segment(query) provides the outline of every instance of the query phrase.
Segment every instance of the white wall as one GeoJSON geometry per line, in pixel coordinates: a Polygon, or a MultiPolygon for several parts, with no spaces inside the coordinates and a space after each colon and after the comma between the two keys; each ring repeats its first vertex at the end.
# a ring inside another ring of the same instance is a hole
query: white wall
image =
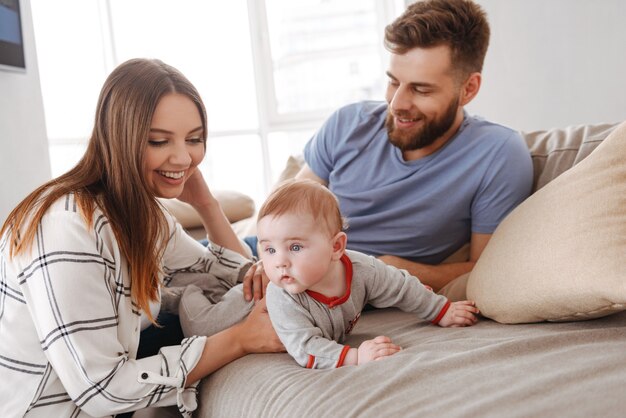
{"type": "Polygon", "coordinates": [[[0,70],[0,224],[4,221],[15,205],[36,187],[50,178],[50,166],[42,99],[38,72],[30,5],[28,0],[20,1],[22,16],[22,29],[25,48],[26,72],[12,72],[0,70]]]}
{"type": "Polygon", "coordinates": [[[492,30],[491,41],[483,73],[483,85],[475,101],[468,106],[469,111],[520,130],[531,130],[579,124],[626,121],[626,24],[626,0],[477,0],[487,11],[492,30]]]}

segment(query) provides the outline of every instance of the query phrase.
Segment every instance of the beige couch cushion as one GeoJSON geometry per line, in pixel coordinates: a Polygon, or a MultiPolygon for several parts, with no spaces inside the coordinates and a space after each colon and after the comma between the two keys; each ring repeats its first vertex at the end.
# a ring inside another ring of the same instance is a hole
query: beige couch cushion
{"type": "Polygon", "coordinates": [[[562,129],[554,129],[521,133],[529,148],[532,158],[534,169],[533,191],[540,189],[552,180],[587,157],[603,139],[607,137],[615,128],[618,124],[598,124],[596,125],[586,125],[572,126],[562,129]]]}
{"type": "Polygon", "coordinates": [[[615,129],[588,157],[532,195],[509,215],[497,229],[468,279],[467,296],[475,301],[484,315],[502,323],[578,320],[603,316],[626,308],[626,180],[626,122],[615,129]]]}
{"type": "MultiPolygon", "coordinates": [[[[255,205],[252,198],[242,193],[234,191],[218,190],[213,192],[214,197],[218,200],[229,222],[233,223],[249,217],[253,215],[255,210],[255,205]]],[[[176,218],[185,229],[201,228],[203,226],[201,218],[195,209],[190,205],[177,199],[159,199],[161,202],[176,218]]]]}
{"type": "Polygon", "coordinates": [[[273,187],[275,188],[284,181],[294,178],[298,173],[304,164],[304,159],[302,155],[293,155],[288,157],[288,159],[284,168],[281,172],[276,182],[273,187]]]}

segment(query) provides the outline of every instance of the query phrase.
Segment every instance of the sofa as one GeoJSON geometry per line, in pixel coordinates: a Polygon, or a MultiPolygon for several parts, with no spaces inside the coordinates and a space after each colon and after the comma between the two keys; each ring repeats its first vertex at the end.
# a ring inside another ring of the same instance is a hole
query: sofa
{"type": "MultiPolygon", "coordinates": [[[[346,343],[355,346],[378,335],[386,335],[403,348],[399,353],[379,361],[356,367],[352,366],[331,370],[311,370],[300,368],[288,354],[251,354],[226,366],[204,379],[199,387],[197,417],[505,417],[620,417],[626,415],[626,255],[626,155],[626,124],[602,124],[523,133],[534,163],[534,191],[530,198],[511,213],[498,228],[473,271],[450,283],[442,292],[452,299],[472,297],[484,315],[475,326],[467,328],[440,328],[395,309],[365,311],[346,343]],[[544,225],[543,218],[550,218],[551,225],[544,225]],[[570,271],[573,264],[580,271],[570,271]]],[[[250,219],[238,219],[246,234],[252,231],[250,219]]],[[[286,169],[293,175],[299,162],[293,158],[286,169]]]]}

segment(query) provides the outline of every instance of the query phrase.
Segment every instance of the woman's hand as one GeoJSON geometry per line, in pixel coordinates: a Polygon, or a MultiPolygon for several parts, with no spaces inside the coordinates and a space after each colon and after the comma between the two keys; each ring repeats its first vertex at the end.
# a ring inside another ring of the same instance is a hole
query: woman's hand
{"type": "Polygon", "coordinates": [[[244,297],[246,301],[251,301],[253,297],[255,301],[259,301],[265,296],[265,291],[269,282],[269,279],[264,271],[262,262],[260,261],[253,264],[246,273],[243,279],[243,287],[244,297]]]}
{"type": "Polygon", "coordinates": [[[183,191],[178,197],[178,199],[191,205],[196,209],[205,206],[216,203],[216,201],[210,190],[199,169],[197,167],[185,183],[183,191]]]}
{"type": "Polygon", "coordinates": [[[196,169],[187,180],[183,190],[178,199],[191,205],[198,213],[201,219],[209,240],[213,243],[224,247],[234,251],[240,254],[245,258],[249,258],[249,252],[243,243],[238,239],[222,209],[218,200],[214,197],[209,188],[200,171],[196,169]]]}
{"type": "Polygon", "coordinates": [[[225,365],[248,354],[255,353],[268,353],[285,352],[284,347],[273,328],[266,308],[265,299],[261,299],[254,307],[248,317],[241,322],[214,335],[207,337],[204,349],[200,359],[196,365],[188,374],[185,387],[187,387],[225,365]]]}
{"type": "Polygon", "coordinates": [[[267,353],[284,352],[285,348],[275,332],[270,320],[266,305],[266,300],[263,298],[257,302],[248,317],[239,324],[240,330],[239,334],[241,346],[246,354],[255,353],[267,353]]]}

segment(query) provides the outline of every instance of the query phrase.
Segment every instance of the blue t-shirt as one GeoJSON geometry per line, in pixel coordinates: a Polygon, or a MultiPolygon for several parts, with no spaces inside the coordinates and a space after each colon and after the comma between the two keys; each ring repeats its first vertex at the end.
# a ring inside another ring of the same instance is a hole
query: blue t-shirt
{"type": "Polygon", "coordinates": [[[315,174],[327,182],[330,189],[338,198],[342,214],[348,218],[348,248],[376,256],[387,254],[429,264],[438,264],[468,242],[472,232],[490,234],[508,213],[529,195],[532,187],[532,163],[529,151],[520,134],[510,129],[466,114],[458,133],[435,153],[414,161],[405,161],[400,150],[389,142],[385,122],[387,103],[367,101],[346,106],[335,112],[305,146],[304,155],[306,162],[315,174]]]}

